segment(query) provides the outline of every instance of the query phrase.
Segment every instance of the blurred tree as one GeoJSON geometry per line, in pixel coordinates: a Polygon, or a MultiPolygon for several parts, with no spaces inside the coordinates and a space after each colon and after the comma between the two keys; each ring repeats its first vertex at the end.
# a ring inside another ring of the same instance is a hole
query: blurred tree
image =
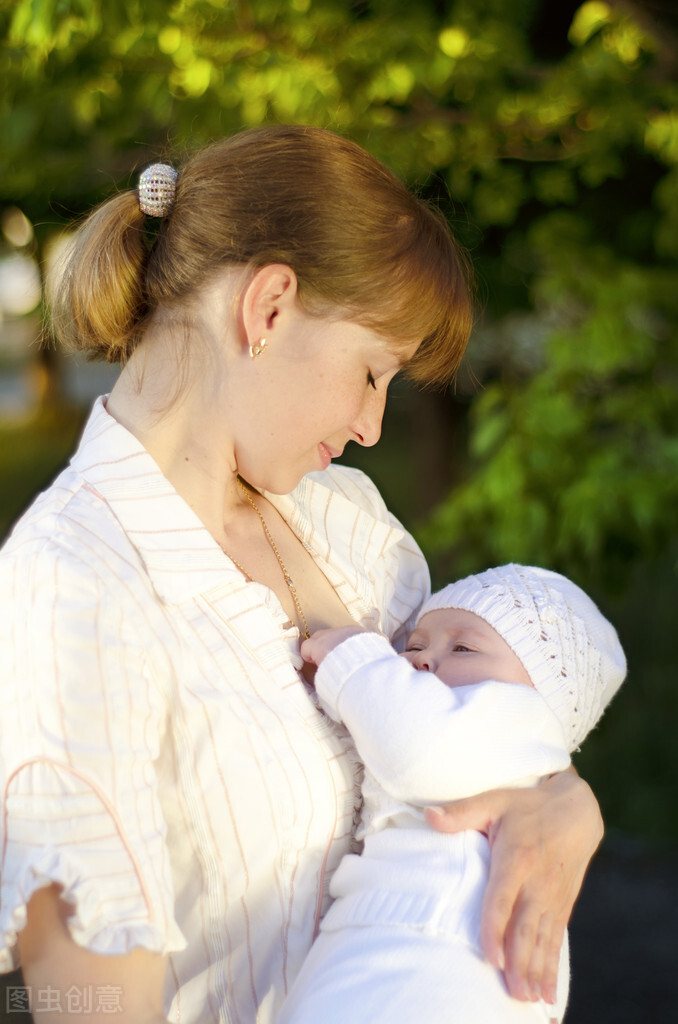
{"type": "Polygon", "coordinates": [[[471,409],[470,464],[466,481],[440,503],[422,536],[431,551],[448,554],[458,572],[509,559],[549,564],[609,591],[626,583],[637,562],[669,552],[678,527],[678,117],[675,20],[661,27],[644,8],[591,1],[576,10],[569,31],[570,50],[540,74],[534,63],[497,107],[499,123],[506,122],[504,153],[493,182],[476,174],[469,195],[476,219],[484,224],[493,266],[487,271],[491,296],[487,316],[470,356],[485,387],[471,409]]]}
{"type": "MultiPolygon", "coordinates": [[[[466,402],[473,375],[485,388],[472,404],[469,478],[442,501],[423,536],[432,551],[453,553],[457,568],[510,558],[554,562],[565,570],[616,565],[619,578],[634,559],[662,549],[675,528],[678,488],[675,261],[678,254],[678,89],[675,79],[676,17],[670,4],[618,0],[551,3],[541,0],[427,0],[408,6],[396,0],[131,0],[123,5],[94,0],[0,0],[0,67],[5,87],[0,100],[0,205],[18,206],[34,225],[40,259],[51,236],[68,220],[132,179],[137,169],[149,160],[267,120],[321,123],[355,138],[445,207],[458,232],[480,258],[486,312],[458,390],[466,402]]],[[[418,488],[429,501],[440,498],[461,474],[442,445],[418,488]]],[[[452,430],[458,404],[439,398],[432,433],[452,430]]]]}

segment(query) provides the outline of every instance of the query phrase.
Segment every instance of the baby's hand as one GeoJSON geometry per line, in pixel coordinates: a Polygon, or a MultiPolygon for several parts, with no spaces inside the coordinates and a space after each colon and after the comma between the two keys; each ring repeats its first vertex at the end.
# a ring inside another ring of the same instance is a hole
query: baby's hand
{"type": "Polygon", "coordinates": [[[352,636],[360,633],[369,631],[358,625],[349,625],[349,626],[321,629],[314,632],[311,637],[303,641],[300,648],[301,655],[304,660],[316,666],[320,665],[325,656],[335,649],[342,642],[352,636]]]}

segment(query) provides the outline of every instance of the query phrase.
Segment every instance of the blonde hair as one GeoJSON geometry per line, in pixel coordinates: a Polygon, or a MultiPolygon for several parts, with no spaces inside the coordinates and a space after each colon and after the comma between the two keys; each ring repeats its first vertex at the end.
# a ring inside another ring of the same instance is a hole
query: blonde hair
{"type": "Polygon", "coordinates": [[[472,326],[469,263],[440,210],[410,193],[395,175],[355,143],[319,127],[271,126],[242,132],[199,151],[179,170],[174,207],[161,224],[153,245],[148,244],[146,217],[140,212],[136,190],[118,194],[96,209],[77,231],[51,282],[51,320],[55,335],[68,346],[111,362],[126,360],[142,336],[151,315],[159,306],[180,303],[221,266],[239,266],[253,270],[272,263],[287,263],[298,277],[300,302],[310,314],[337,312],[388,337],[395,346],[421,342],[405,372],[421,384],[446,384],[460,363],[472,326]]]}

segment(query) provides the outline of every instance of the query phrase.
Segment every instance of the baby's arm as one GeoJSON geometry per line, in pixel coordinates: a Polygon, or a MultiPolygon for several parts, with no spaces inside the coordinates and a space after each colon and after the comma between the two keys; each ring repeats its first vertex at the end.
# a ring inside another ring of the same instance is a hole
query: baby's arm
{"type": "Polygon", "coordinates": [[[384,637],[352,627],[322,631],[303,643],[301,655],[319,665],[315,685],[328,713],[348,726],[364,764],[386,790],[397,799],[423,805],[461,797],[510,784],[527,777],[542,776],[568,767],[569,761],[560,724],[538,692],[523,684],[488,682],[451,689],[430,673],[415,670],[405,659],[398,656],[384,637]]]}

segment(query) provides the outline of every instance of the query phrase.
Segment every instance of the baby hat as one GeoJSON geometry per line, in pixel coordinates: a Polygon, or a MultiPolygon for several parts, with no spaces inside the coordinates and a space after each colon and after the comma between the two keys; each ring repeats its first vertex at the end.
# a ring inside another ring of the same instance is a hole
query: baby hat
{"type": "Polygon", "coordinates": [[[577,585],[558,573],[540,568],[509,564],[466,577],[433,594],[420,610],[418,620],[431,611],[448,608],[465,609],[478,615],[498,632],[522,662],[535,688],[546,700],[561,722],[570,752],[576,749],[596,723],[625,678],[626,660],[615,629],[593,602],[577,585]]]}

